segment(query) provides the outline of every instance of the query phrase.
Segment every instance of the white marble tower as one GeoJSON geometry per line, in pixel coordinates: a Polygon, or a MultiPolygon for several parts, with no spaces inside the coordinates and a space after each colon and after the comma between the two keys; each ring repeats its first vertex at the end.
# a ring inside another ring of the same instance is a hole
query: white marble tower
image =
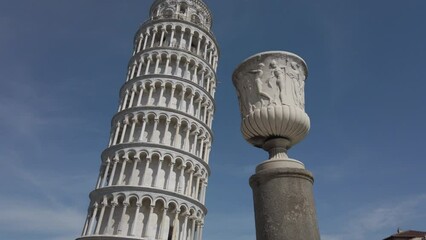
{"type": "Polygon", "coordinates": [[[118,113],[113,116],[111,135],[108,147],[102,154],[102,161],[96,189],[90,193],[90,202],[87,219],[80,240],[104,239],[201,240],[205,216],[207,212],[205,205],[205,195],[210,170],[208,164],[212,141],[211,128],[214,110],[214,96],[216,85],[216,71],[218,59],[218,47],[211,30],[212,19],[209,10],[202,0],[155,0],[150,10],[150,19],[141,25],[135,36],[133,55],[130,60],[126,81],[120,91],[120,101],[118,113]]]}

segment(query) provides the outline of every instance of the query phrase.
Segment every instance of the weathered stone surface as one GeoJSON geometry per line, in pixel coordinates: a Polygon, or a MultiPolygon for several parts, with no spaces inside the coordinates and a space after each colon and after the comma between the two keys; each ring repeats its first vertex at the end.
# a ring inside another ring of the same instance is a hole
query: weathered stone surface
{"type": "Polygon", "coordinates": [[[306,63],[298,56],[292,53],[281,51],[259,53],[249,58],[237,67],[233,75],[233,82],[236,88],[239,99],[242,121],[242,133],[246,140],[257,147],[262,147],[267,140],[271,138],[284,138],[289,140],[288,144],[288,148],[300,141],[305,137],[309,130],[310,126],[310,121],[308,116],[305,112],[305,104],[304,89],[307,72],[306,63]]]}
{"type": "Polygon", "coordinates": [[[259,53],[249,58],[238,66],[233,75],[233,82],[236,89],[239,100],[242,121],[241,122],[241,130],[244,137],[248,142],[255,146],[268,151],[270,156],[268,160],[259,169],[282,167],[299,168],[303,169],[304,165],[300,162],[287,157],[287,150],[302,140],[308,134],[310,127],[310,121],[309,117],[305,112],[305,105],[304,88],[307,75],[307,66],[303,59],[292,53],[281,51],[259,53]]]}
{"type": "Polygon", "coordinates": [[[255,211],[257,240],[319,240],[320,237],[316,219],[316,215],[313,194],[313,176],[309,171],[301,169],[282,168],[259,171],[251,177],[250,184],[253,190],[255,211]]]}

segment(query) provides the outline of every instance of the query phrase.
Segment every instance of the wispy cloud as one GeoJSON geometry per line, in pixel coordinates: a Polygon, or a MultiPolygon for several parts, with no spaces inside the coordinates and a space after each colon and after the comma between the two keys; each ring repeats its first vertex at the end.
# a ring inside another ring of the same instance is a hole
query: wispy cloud
{"type": "Polygon", "coordinates": [[[336,226],[336,233],[331,233],[329,232],[322,235],[322,240],[342,240],[346,239],[357,240],[364,240],[376,234],[380,234],[383,230],[392,229],[412,223],[420,219],[424,219],[426,216],[426,194],[421,194],[419,195],[392,201],[388,201],[359,209],[346,215],[344,221],[342,221],[343,226],[339,232],[338,227],[340,226],[336,226]]]}
{"type": "Polygon", "coordinates": [[[10,199],[0,200],[0,227],[0,231],[3,233],[13,233],[18,235],[27,233],[47,235],[51,237],[60,237],[67,233],[68,239],[72,239],[81,229],[82,223],[84,219],[82,219],[82,212],[79,210],[64,207],[58,208],[49,204],[37,202],[30,198],[24,200],[10,199]]]}

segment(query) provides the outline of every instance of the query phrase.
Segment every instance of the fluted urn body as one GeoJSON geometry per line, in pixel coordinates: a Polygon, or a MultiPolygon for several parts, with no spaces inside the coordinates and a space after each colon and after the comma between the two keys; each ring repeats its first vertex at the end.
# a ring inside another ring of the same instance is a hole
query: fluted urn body
{"type": "Polygon", "coordinates": [[[237,67],[233,75],[233,82],[236,88],[239,100],[242,121],[241,124],[241,130],[244,137],[248,142],[255,146],[267,150],[270,154],[270,158],[267,164],[278,164],[281,166],[303,168],[303,164],[294,160],[288,159],[287,154],[287,150],[292,146],[299,142],[306,136],[309,131],[310,125],[310,120],[308,116],[305,112],[304,90],[305,82],[307,75],[307,66],[303,59],[292,53],[281,51],[259,53],[249,58],[237,67]]]}

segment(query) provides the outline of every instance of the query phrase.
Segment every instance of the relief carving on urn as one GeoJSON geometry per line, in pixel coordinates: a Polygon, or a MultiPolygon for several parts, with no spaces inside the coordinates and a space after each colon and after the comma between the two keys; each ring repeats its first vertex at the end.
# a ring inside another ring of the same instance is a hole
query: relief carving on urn
{"type": "Polygon", "coordinates": [[[255,146],[263,148],[270,153],[270,160],[288,160],[287,155],[287,150],[300,141],[307,135],[310,127],[310,121],[308,116],[305,112],[305,101],[304,92],[305,82],[307,75],[307,67],[303,59],[292,53],[280,51],[274,52],[266,52],[255,55],[249,58],[239,65],[235,71],[233,77],[233,82],[236,88],[239,101],[242,120],[241,130],[246,140],[255,146]]]}
{"type": "Polygon", "coordinates": [[[245,96],[247,98],[240,101],[242,113],[245,116],[254,111],[254,109],[271,106],[284,105],[294,106],[298,107],[304,111],[304,88],[306,76],[306,70],[305,63],[302,61],[297,62],[289,56],[285,56],[280,58],[275,58],[265,59],[264,61],[258,60],[259,63],[254,65],[251,69],[247,69],[247,72],[239,72],[236,77],[243,80],[238,82],[237,90],[239,97],[245,96]]]}

